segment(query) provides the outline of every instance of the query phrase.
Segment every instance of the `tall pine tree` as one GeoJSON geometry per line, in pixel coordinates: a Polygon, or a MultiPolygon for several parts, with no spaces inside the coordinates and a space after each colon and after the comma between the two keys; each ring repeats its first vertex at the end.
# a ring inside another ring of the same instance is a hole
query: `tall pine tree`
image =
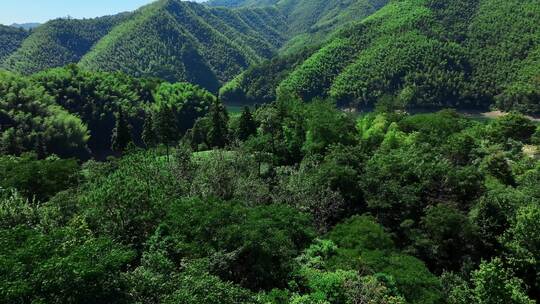
{"type": "Polygon", "coordinates": [[[167,105],[163,105],[158,109],[155,117],[154,126],[157,137],[161,143],[166,145],[167,152],[167,156],[169,156],[169,147],[177,141],[178,141],[180,134],[178,127],[177,120],[175,115],[175,111],[171,107],[167,105]]]}
{"type": "Polygon", "coordinates": [[[144,123],[142,135],[142,139],[147,148],[150,148],[155,146],[157,142],[157,135],[155,131],[154,120],[153,122],[152,115],[154,115],[150,112],[146,114],[146,115],[144,123]]]}
{"type": "Polygon", "coordinates": [[[111,140],[112,142],[111,147],[113,151],[119,153],[123,153],[126,149],[128,145],[132,140],[132,138],[129,124],[121,108],[119,108],[116,119],[115,127],[112,132],[112,136],[111,140]]]}
{"type": "Polygon", "coordinates": [[[223,148],[228,142],[228,115],[226,109],[220,101],[216,99],[213,104],[210,111],[211,126],[209,131],[208,138],[209,142],[212,147],[223,148]]]}
{"type": "Polygon", "coordinates": [[[256,134],[257,130],[257,125],[250,110],[250,108],[246,106],[244,108],[239,120],[238,133],[237,135],[240,140],[244,141],[248,139],[252,135],[256,134]]]}

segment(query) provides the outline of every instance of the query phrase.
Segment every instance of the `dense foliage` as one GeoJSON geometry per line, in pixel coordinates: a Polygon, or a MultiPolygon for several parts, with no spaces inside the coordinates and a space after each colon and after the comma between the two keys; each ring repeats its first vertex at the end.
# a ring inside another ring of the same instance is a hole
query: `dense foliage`
{"type": "MultiPolygon", "coordinates": [[[[525,149],[533,146],[538,127],[522,115],[511,114],[492,121],[478,122],[449,110],[431,114],[409,115],[399,112],[378,112],[356,117],[340,111],[330,102],[321,100],[308,104],[289,98],[254,109],[244,108],[242,115],[230,116],[214,96],[191,85],[162,83],[153,90],[147,134],[147,149],[131,148],[105,162],[87,161],[80,167],[76,161],[50,157],[40,160],[34,155],[2,156],[0,166],[6,174],[0,179],[0,282],[0,297],[3,302],[120,303],[374,303],[534,303],[538,298],[538,243],[540,162],[525,149]],[[184,117],[183,110],[198,98],[200,111],[184,117]]],[[[128,111],[117,113],[116,136],[121,139],[124,117],[128,111]]]]}
{"type": "Polygon", "coordinates": [[[188,81],[202,86],[214,92],[218,90],[221,83],[230,80],[251,64],[256,63],[275,54],[285,40],[286,24],[284,19],[277,10],[269,8],[235,10],[213,9],[194,3],[188,3],[175,0],[161,0],[133,12],[91,19],[58,19],[48,22],[34,30],[21,44],[21,40],[27,36],[26,32],[12,28],[8,34],[3,26],[0,34],[2,45],[0,56],[0,64],[9,53],[2,66],[6,69],[25,74],[29,74],[53,67],[63,66],[70,63],[78,63],[86,69],[105,71],[122,71],[135,77],[157,77],[170,81],[188,81]]]}
{"type": "Polygon", "coordinates": [[[288,96],[294,94],[307,101],[317,97],[332,98],[342,105],[349,106],[371,107],[382,98],[392,98],[394,103],[412,108],[487,108],[493,104],[506,111],[517,110],[526,113],[538,114],[539,78],[538,70],[540,26],[540,8],[536,1],[509,1],[487,0],[464,1],[414,0],[398,0],[390,3],[364,20],[340,27],[339,31],[316,52],[301,63],[295,62],[286,69],[276,69],[272,66],[262,65],[252,68],[250,73],[243,74],[224,88],[239,100],[258,91],[275,92],[288,96]],[[261,79],[255,75],[269,75],[261,79]]]}
{"type": "Polygon", "coordinates": [[[121,73],[91,72],[71,65],[64,68],[57,68],[38,73],[28,77],[16,76],[9,73],[0,73],[0,148],[5,153],[18,155],[24,152],[34,151],[40,159],[49,154],[56,154],[63,157],[76,156],[84,160],[90,156],[102,159],[114,152],[117,154],[125,151],[131,143],[139,146],[165,143],[163,127],[168,128],[173,140],[177,141],[187,130],[191,128],[197,119],[206,115],[210,110],[210,106],[216,99],[212,94],[198,86],[187,83],[165,83],[160,80],[134,78],[121,73]],[[168,122],[161,114],[173,116],[168,122]]]}
{"type": "Polygon", "coordinates": [[[19,48],[23,40],[28,36],[28,32],[22,29],[13,27],[0,25],[0,63],[13,52],[19,48]]]}
{"type": "Polygon", "coordinates": [[[0,303],[68,303],[337,304],[534,304],[540,300],[540,123],[518,112],[538,113],[539,5],[532,0],[395,0],[380,8],[386,1],[213,0],[207,5],[170,0],[159,0],[132,13],[90,20],[54,20],[36,29],[4,63],[9,68],[29,75],[0,71],[0,303]],[[505,111],[493,118],[467,116],[449,108],[479,108],[494,104],[505,111]],[[298,35],[286,47],[291,53],[270,59],[293,33],[298,35]],[[410,107],[443,109],[410,115],[410,107]],[[351,106],[373,107],[373,111],[353,112],[351,106]],[[243,106],[239,113],[225,104],[237,102],[243,106]],[[321,47],[294,49],[314,42],[321,47]],[[234,78],[215,95],[220,83],[234,78]],[[80,63],[46,70],[66,62],[80,63]]]}
{"type": "Polygon", "coordinates": [[[72,115],[54,101],[53,97],[48,94],[43,87],[24,78],[5,72],[0,72],[0,152],[17,155],[29,151],[34,151],[42,156],[52,153],[62,156],[81,156],[87,154],[88,131],[86,125],[76,116],[72,115]]]}
{"type": "Polygon", "coordinates": [[[37,28],[23,41],[21,46],[7,58],[1,66],[12,71],[24,74],[30,74],[50,68],[78,62],[84,54],[88,52],[96,42],[107,34],[111,29],[129,16],[126,14],[121,14],[114,16],[109,16],[92,19],[86,19],[80,20],[68,18],[52,20],[37,28]]]}
{"type": "Polygon", "coordinates": [[[351,22],[361,20],[370,15],[388,3],[388,0],[353,0],[337,1],[315,0],[306,1],[302,0],[212,0],[208,1],[209,6],[238,7],[263,7],[274,6],[286,19],[289,26],[288,32],[291,39],[287,43],[281,50],[285,53],[291,53],[302,49],[307,46],[313,46],[323,42],[332,35],[334,31],[342,26],[351,22]]]}

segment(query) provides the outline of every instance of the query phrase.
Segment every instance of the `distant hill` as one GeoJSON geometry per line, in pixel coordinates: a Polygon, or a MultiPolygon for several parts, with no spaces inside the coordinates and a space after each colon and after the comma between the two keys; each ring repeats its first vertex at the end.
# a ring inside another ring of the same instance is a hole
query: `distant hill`
{"type": "Polygon", "coordinates": [[[217,91],[221,83],[230,80],[250,65],[257,63],[276,54],[277,50],[286,40],[285,34],[287,27],[286,22],[276,9],[271,8],[230,10],[218,8],[211,8],[195,3],[171,0],[156,2],[139,10],[128,20],[117,27],[82,58],[80,65],[88,69],[111,71],[119,70],[135,76],[154,76],[169,80],[186,80],[200,85],[212,91],[217,91]]]}
{"type": "Polygon", "coordinates": [[[17,24],[19,23],[14,23],[10,25],[11,27],[20,28],[27,30],[33,29],[41,25],[41,23],[25,23],[17,24]]]}
{"type": "Polygon", "coordinates": [[[282,15],[274,8],[235,9],[211,8],[205,5],[177,0],[161,0],[143,7],[134,12],[92,19],[59,19],[48,22],[35,29],[15,52],[10,51],[2,66],[6,69],[24,74],[31,74],[48,68],[62,66],[71,63],[78,63],[83,67],[90,70],[111,71],[122,71],[134,76],[157,77],[171,81],[190,81],[216,92],[221,84],[231,79],[249,66],[274,56],[287,39],[288,26],[282,15]]]}
{"type": "Polygon", "coordinates": [[[370,15],[388,3],[388,0],[342,0],[338,1],[332,0],[229,0],[210,0],[207,4],[213,6],[236,7],[259,7],[274,6],[286,17],[290,28],[290,35],[292,39],[283,47],[282,52],[289,53],[299,50],[307,46],[312,46],[325,41],[329,34],[340,27],[352,21],[358,21],[370,15]]]}
{"type": "Polygon", "coordinates": [[[28,32],[23,29],[10,27],[8,26],[0,25],[0,64],[7,57],[19,48],[23,41],[28,35],[28,32]]]}
{"type": "Polygon", "coordinates": [[[222,7],[234,8],[245,7],[259,7],[276,5],[279,1],[280,0],[210,0],[204,3],[207,4],[211,6],[222,7]]]}
{"type": "MultiPolygon", "coordinates": [[[[293,68],[279,73],[282,80],[277,87],[278,95],[297,95],[306,101],[318,97],[331,97],[341,104],[371,106],[383,97],[414,107],[485,107],[494,104],[505,110],[518,110],[531,113],[540,113],[540,24],[540,6],[537,1],[499,0],[394,0],[371,16],[340,31],[311,56],[293,68]]],[[[244,87],[256,92],[262,83],[275,83],[276,78],[270,69],[251,68],[260,75],[267,75],[266,80],[243,75],[243,79],[257,79],[257,82],[245,82],[240,85],[228,84],[221,92],[226,96],[232,92],[237,96],[249,95],[244,87]]]]}
{"type": "Polygon", "coordinates": [[[61,66],[71,63],[76,63],[92,48],[95,43],[109,33],[112,28],[128,18],[130,14],[122,14],[118,15],[102,17],[93,19],[85,19],[81,20],[73,19],[58,19],[50,21],[32,31],[29,37],[25,39],[20,48],[9,56],[5,61],[3,65],[6,69],[25,74],[31,74],[49,68],[61,66]]]}
{"type": "Polygon", "coordinates": [[[296,95],[307,101],[317,98],[331,98],[343,105],[372,106],[381,100],[391,101],[400,106],[438,108],[448,107],[483,108],[496,105],[503,110],[517,110],[530,113],[540,113],[540,8],[537,0],[241,0],[211,0],[203,4],[177,0],[159,0],[130,13],[83,20],[59,19],[48,22],[29,32],[11,27],[0,27],[0,68],[27,74],[75,62],[84,69],[113,72],[120,71],[139,77],[155,77],[171,81],[186,81],[198,84],[213,92],[219,91],[224,101],[239,103],[257,103],[271,101],[280,96],[296,95]]]}

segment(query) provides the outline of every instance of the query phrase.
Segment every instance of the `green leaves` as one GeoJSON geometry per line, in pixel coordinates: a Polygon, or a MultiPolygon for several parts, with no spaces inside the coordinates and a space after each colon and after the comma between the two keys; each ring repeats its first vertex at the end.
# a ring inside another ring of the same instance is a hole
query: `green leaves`
{"type": "Polygon", "coordinates": [[[86,144],[88,137],[87,128],[78,117],[72,115],[56,104],[53,98],[40,86],[22,77],[0,71],[0,123],[2,127],[0,131],[0,150],[5,153],[12,154],[20,154],[24,152],[33,151],[42,157],[49,154],[56,154],[63,157],[78,156],[83,158],[87,155],[86,144]]]}

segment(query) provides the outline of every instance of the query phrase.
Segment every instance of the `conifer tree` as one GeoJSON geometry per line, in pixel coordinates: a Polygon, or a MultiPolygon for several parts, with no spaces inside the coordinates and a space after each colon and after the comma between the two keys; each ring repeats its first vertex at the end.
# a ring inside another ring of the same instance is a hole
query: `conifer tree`
{"type": "Polygon", "coordinates": [[[155,146],[157,141],[157,136],[155,130],[154,121],[153,123],[152,113],[148,113],[145,118],[142,135],[142,139],[148,149],[155,146]]]}
{"type": "Polygon", "coordinates": [[[132,138],[129,124],[121,108],[120,108],[117,115],[116,120],[115,127],[112,133],[112,143],[111,147],[114,152],[123,153],[126,149],[128,145],[132,140],[132,138]]]}
{"type": "Polygon", "coordinates": [[[211,127],[208,136],[209,142],[212,147],[216,147],[221,148],[225,146],[228,142],[228,115],[225,108],[218,99],[213,104],[210,111],[211,127]]]}
{"type": "Polygon", "coordinates": [[[257,130],[257,125],[253,118],[253,116],[249,108],[250,107],[245,106],[243,111],[240,117],[238,131],[238,138],[243,141],[247,140],[250,136],[256,134],[257,130]]]}
{"type": "Polygon", "coordinates": [[[169,156],[169,149],[170,145],[175,143],[179,137],[179,132],[176,118],[173,110],[170,106],[164,105],[158,109],[156,115],[154,124],[156,135],[160,142],[166,145],[167,152],[167,156],[169,156]]]}

